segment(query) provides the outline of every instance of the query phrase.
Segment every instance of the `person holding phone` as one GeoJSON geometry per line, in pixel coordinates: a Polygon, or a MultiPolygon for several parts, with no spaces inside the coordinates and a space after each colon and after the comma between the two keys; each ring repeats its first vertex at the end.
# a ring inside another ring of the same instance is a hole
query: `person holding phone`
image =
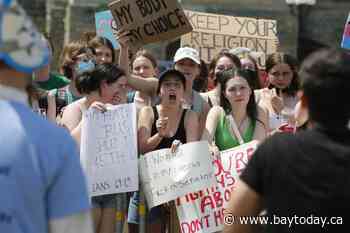
{"type": "Polygon", "coordinates": [[[297,92],[299,88],[298,67],[297,61],[290,55],[283,53],[275,53],[270,55],[269,55],[266,61],[266,71],[268,74],[269,84],[268,88],[266,88],[255,91],[255,95],[259,100],[258,104],[268,111],[269,117],[270,132],[272,132],[286,129],[288,131],[295,125],[294,114],[294,109],[298,101],[297,92]]]}

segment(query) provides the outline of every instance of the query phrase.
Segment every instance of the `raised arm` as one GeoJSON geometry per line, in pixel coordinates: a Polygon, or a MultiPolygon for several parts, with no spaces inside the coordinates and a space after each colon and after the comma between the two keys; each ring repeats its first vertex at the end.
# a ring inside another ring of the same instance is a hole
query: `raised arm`
{"type": "Polygon", "coordinates": [[[127,72],[127,79],[129,86],[136,90],[146,93],[150,96],[155,96],[157,91],[158,85],[158,79],[156,78],[148,78],[146,79],[139,76],[133,75],[133,74],[129,72],[130,66],[129,52],[129,48],[128,44],[130,40],[129,36],[129,32],[125,31],[118,34],[118,41],[120,45],[120,47],[119,66],[127,72]]]}
{"type": "Polygon", "coordinates": [[[142,77],[131,74],[127,77],[128,84],[132,87],[132,88],[141,92],[147,93],[150,96],[156,96],[157,92],[158,84],[158,79],[156,78],[142,78],[142,77]]]}
{"type": "Polygon", "coordinates": [[[119,66],[125,71],[127,76],[129,75],[129,70],[130,66],[129,65],[130,61],[129,56],[129,48],[128,44],[129,40],[129,35],[128,37],[129,32],[127,31],[123,31],[125,32],[119,32],[117,38],[120,46],[119,61],[119,66]]]}

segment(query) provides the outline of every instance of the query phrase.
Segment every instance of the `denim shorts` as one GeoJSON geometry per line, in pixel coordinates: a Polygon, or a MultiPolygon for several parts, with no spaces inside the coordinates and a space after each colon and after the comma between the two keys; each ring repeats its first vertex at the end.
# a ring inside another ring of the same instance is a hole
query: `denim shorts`
{"type": "Polygon", "coordinates": [[[116,208],[116,195],[118,194],[111,194],[107,195],[104,195],[100,196],[92,197],[92,207],[95,208],[102,208],[100,209],[109,208],[116,208]]]}
{"type": "MultiPolygon", "coordinates": [[[[128,211],[128,223],[139,224],[139,209],[140,197],[139,192],[134,192],[130,200],[128,211]]],[[[150,210],[146,212],[147,217],[146,215],[147,221],[149,223],[155,223],[155,222],[160,220],[162,216],[161,209],[163,207],[159,206],[155,206],[157,207],[154,207],[150,210]]]]}

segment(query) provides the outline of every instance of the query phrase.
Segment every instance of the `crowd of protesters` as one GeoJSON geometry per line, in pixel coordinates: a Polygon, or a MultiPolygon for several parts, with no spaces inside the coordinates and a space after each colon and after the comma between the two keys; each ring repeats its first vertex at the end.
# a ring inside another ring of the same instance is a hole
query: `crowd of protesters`
{"type": "MultiPolygon", "coordinates": [[[[258,58],[264,54],[245,48],[228,48],[221,51],[207,64],[201,59],[197,50],[189,47],[178,48],[173,58],[173,67],[160,74],[156,56],[144,48],[139,49],[134,56],[129,56],[130,39],[128,32],[120,32],[118,39],[120,45],[119,58],[110,40],[99,36],[83,35],[81,39],[67,43],[60,52],[50,44],[50,40],[39,35],[36,41],[47,54],[46,61],[23,70],[20,61],[12,61],[4,55],[0,57],[0,111],[2,116],[0,140],[1,150],[6,156],[0,155],[0,184],[9,187],[2,179],[5,163],[16,159],[6,159],[7,155],[17,157],[19,152],[30,156],[34,174],[21,174],[35,179],[35,169],[44,169],[46,173],[38,173],[44,183],[41,188],[34,179],[26,191],[27,186],[13,190],[25,193],[32,189],[42,192],[36,197],[23,197],[31,207],[46,210],[34,216],[22,214],[15,223],[2,227],[7,206],[3,207],[3,199],[0,198],[0,229],[7,229],[3,232],[83,232],[110,233],[115,232],[116,201],[117,194],[94,197],[90,201],[92,212],[92,224],[87,211],[89,205],[82,173],[77,163],[79,157],[73,145],[72,136],[78,149],[81,143],[82,119],[84,112],[92,108],[105,112],[108,105],[135,103],[137,110],[138,155],[165,148],[173,148],[181,144],[202,140],[208,141],[211,154],[215,157],[221,152],[257,139],[260,145],[244,173],[228,209],[234,216],[257,215],[265,208],[268,215],[277,214],[282,215],[308,213],[307,208],[323,216],[348,215],[350,194],[346,172],[350,165],[350,141],[348,123],[350,116],[349,93],[350,58],[345,52],[333,50],[323,51],[313,56],[301,67],[294,57],[281,51],[267,55],[265,68],[258,66],[258,58]],[[20,141],[6,144],[11,137],[25,131],[34,138],[28,144],[35,145],[32,150],[20,141]],[[33,112],[40,114],[38,118],[15,104],[8,105],[2,100],[28,102],[33,112]],[[50,60],[54,53],[61,53],[58,72],[51,71],[50,60]],[[19,117],[23,122],[22,131],[7,125],[19,117]],[[49,227],[40,220],[42,225],[31,221],[44,213],[49,215],[41,219],[49,220],[49,227]],[[21,79],[20,75],[28,77],[21,87],[11,80],[21,79]],[[53,199],[48,204],[34,204],[40,199],[53,199]],[[80,199],[64,189],[79,190],[80,199]],[[44,133],[35,132],[33,124],[37,124],[44,133]],[[8,91],[8,87],[20,89],[19,93],[8,91]],[[56,183],[50,179],[66,179],[56,183]],[[66,161],[74,157],[78,158],[70,163],[66,161]],[[46,141],[50,136],[50,132],[56,137],[46,141]],[[24,96],[24,100],[19,101],[18,96],[24,96]],[[53,123],[60,129],[54,129],[53,123]],[[45,153],[49,158],[43,158],[45,153]]],[[[147,210],[147,232],[156,233],[168,232],[169,217],[177,211],[172,202],[147,210]]],[[[140,195],[136,192],[129,194],[127,220],[130,233],[138,232],[140,195]]],[[[226,232],[244,232],[248,226],[237,224],[224,228],[226,232]]],[[[8,14],[11,4],[22,9],[13,1],[2,1],[1,15],[8,14]]],[[[27,211],[19,196],[10,200],[17,203],[16,211],[27,211]]],[[[318,232],[318,228],[297,225],[299,232],[318,232]]],[[[275,228],[268,226],[269,232],[288,232],[281,225],[275,228]]],[[[16,173],[17,184],[26,183],[25,178],[16,173]]],[[[5,203],[11,197],[5,194],[5,203]]],[[[24,162],[16,166],[27,166],[24,162]]]]}

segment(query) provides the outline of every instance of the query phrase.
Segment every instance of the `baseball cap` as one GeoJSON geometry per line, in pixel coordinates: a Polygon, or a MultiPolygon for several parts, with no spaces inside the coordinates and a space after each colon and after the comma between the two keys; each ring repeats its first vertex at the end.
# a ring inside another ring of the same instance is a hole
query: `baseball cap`
{"type": "Polygon", "coordinates": [[[45,65],[49,62],[50,53],[48,43],[38,31],[31,20],[27,15],[22,7],[18,4],[16,0],[0,0],[0,59],[12,68],[20,72],[27,73],[31,73],[35,70],[45,65]]]}
{"type": "Polygon", "coordinates": [[[165,71],[160,75],[159,79],[158,88],[157,92],[159,93],[160,87],[162,83],[163,83],[166,78],[170,76],[175,78],[181,81],[184,87],[186,87],[186,78],[181,72],[174,69],[170,69],[165,71]]]}
{"type": "Polygon", "coordinates": [[[186,58],[190,59],[195,62],[195,63],[199,65],[201,64],[199,55],[198,51],[192,48],[188,47],[182,47],[184,48],[179,48],[176,52],[175,56],[174,57],[174,61],[175,63],[181,60],[186,58]]]}

